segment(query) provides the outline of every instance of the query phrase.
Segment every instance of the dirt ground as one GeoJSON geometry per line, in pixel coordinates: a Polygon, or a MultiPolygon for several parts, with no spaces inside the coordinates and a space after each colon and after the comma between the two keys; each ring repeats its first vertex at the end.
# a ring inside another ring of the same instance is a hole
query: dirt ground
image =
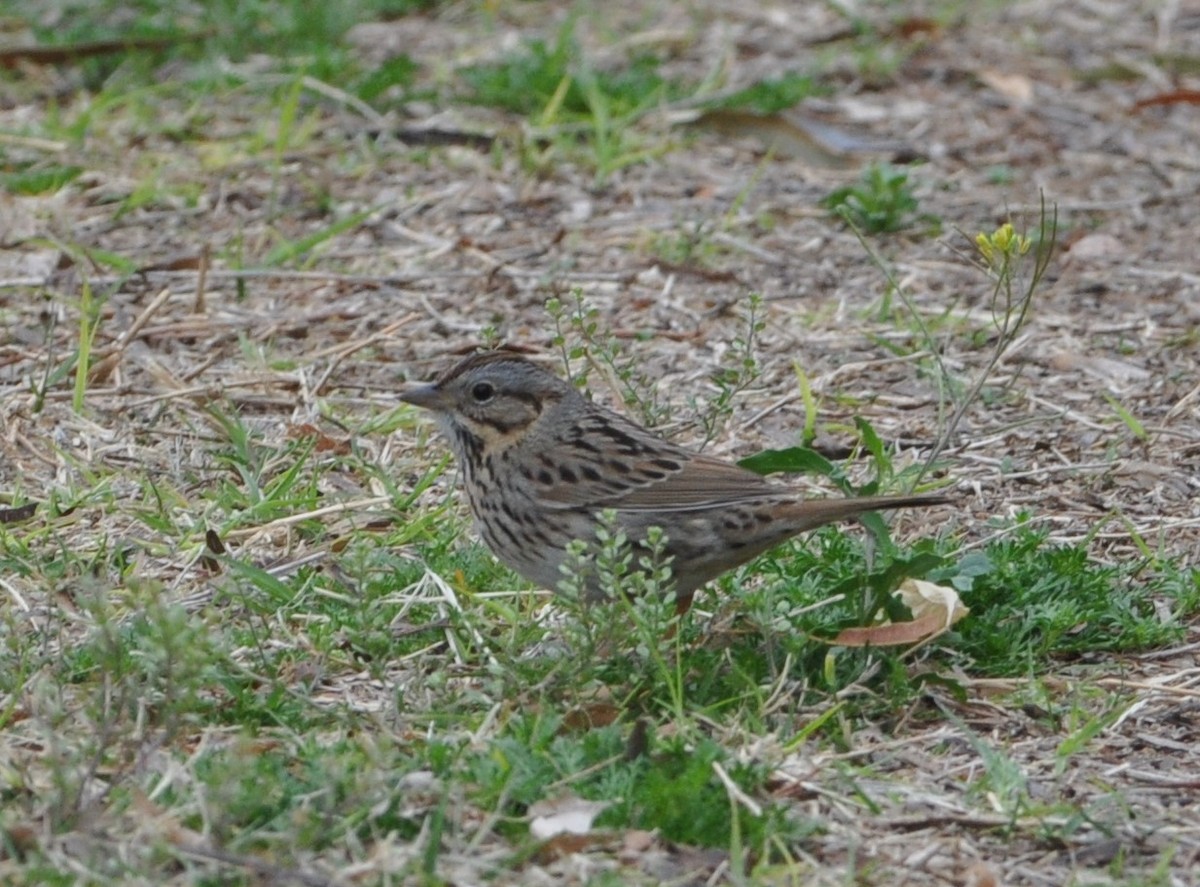
{"type": "MultiPolygon", "coordinates": [[[[531,171],[508,139],[516,122],[485,108],[410,106],[411,119],[370,120],[347,101],[307,94],[304,140],[272,176],[268,151],[216,159],[222,141],[261,126],[261,99],[206,108],[169,101],[156,128],[98,127],[79,152],[88,172],[53,199],[4,197],[0,370],[3,487],[34,491],[52,487],[65,469],[46,449],[53,440],[86,460],[187,460],[169,438],[175,399],[220,389],[258,423],[279,429],[315,419],[317,399],[378,407],[405,378],[428,378],[492,329],[505,341],[552,355],[545,299],[579,289],[679,408],[710,391],[707,379],[740,329],[739,307],[751,291],[766,300],[761,382],[743,396],[713,452],[733,456],[794,443],[803,417],[792,361],[811,377],[827,424],[862,416],[918,458],[944,420],[936,382],[885,344],[915,339],[906,309],[876,315],[888,283],[859,240],[817,205],[832,188],[856,180],[865,157],[851,154],[842,169],[766,152],[755,137],[685,127],[667,110],[637,124],[665,153],[613,172],[605,183],[561,157],[531,171]],[[171,292],[123,347],[116,369],[89,392],[90,418],[73,414],[69,379],[50,390],[44,411],[33,412],[29,381],[47,372],[47,323],[59,360],[78,333],[56,293],[78,293],[79,268],[59,261],[64,242],[112,252],[145,270],[107,300],[98,350],[118,344],[164,287],[171,292]],[[322,206],[341,219],[369,209],[367,217],[316,248],[300,270],[235,275],[223,258],[237,251],[253,269],[279,239],[296,240],[331,223],[322,206]],[[426,125],[502,133],[498,145],[417,149],[388,131],[426,125]],[[166,191],[196,185],[194,199],[112,211],[152,163],[166,191]],[[668,258],[662,245],[692,239],[703,259],[668,258]],[[205,126],[205,138],[171,139],[171,122],[205,126]],[[196,257],[215,257],[199,285],[196,257]],[[270,348],[255,369],[246,353],[270,348]]],[[[969,383],[990,359],[990,283],[972,261],[974,235],[1009,219],[1036,227],[1040,198],[1057,209],[1060,247],[1018,340],[1003,356],[943,458],[962,505],[951,520],[967,544],[994,534],[993,520],[1026,512],[1061,541],[1089,540],[1098,561],[1140,557],[1142,544],[1189,567],[1200,561],[1200,282],[1197,242],[1200,183],[1200,104],[1175,91],[1200,88],[1200,7],[1194,3],[1062,2],[991,4],[910,38],[919,43],[896,69],[871,80],[832,42],[847,26],[828,4],[613,3],[601,23],[582,15],[576,32],[600,65],[635,40],[670,59],[664,73],[696,80],[720,71],[730,87],[824,60],[840,72],[831,95],[805,102],[801,113],[858,139],[890,144],[910,159],[921,211],[943,221],[937,237],[924,224],[871,242],[929,323],[948,369],[969,383]]],[[[802,813],[828,824],[809,846],[817,883],[865,882],[1057,885],[1071,883],[1200,884],[1200,625],[1177,649],[1078,666],[1045,677],[1051,686],[1085,682],[1136,701],[1084,754],[1056,767],[1060,739],[997,695],[1013,685],[967,681],[974,696],[956,715],[1003,747],[1032,781],[1033,796],[1089,811],[1064,839],[1045,840],[1033,819],[1014,823],[965,799],[974,753],[945,725],[856,737],[856,758],[890,774],[886,784],[858,783],[880,812],[865,822],[825,778],[827,759],[794,757],[778,776],[802,813]]],[[[368,59],[402,48],[433,72],[499,56],[534,34],[552,38],[566,15],[532,4],[504,4],[483,40],[458,10],[355,29],[352,36],[368,59]]],[[[14,129],[27,106],[0,109],[0,126],[14,129]]],[[[864,13],[881,27],[900,18],[891,7],[864,13]]],[[[564,860],[545,879],[581,878],[564,860]]]]}

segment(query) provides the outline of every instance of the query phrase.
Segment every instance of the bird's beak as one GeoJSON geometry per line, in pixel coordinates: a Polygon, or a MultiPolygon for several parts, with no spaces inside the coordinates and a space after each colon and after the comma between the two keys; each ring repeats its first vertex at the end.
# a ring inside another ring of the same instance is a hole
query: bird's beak
{"type": "Polygon", "coordinates": [[[401,401],[420,407],[433,410],[443,409],[446,405],[444,393],[435,385],[431,384],[412,386],[398,394],[401,401]]]}

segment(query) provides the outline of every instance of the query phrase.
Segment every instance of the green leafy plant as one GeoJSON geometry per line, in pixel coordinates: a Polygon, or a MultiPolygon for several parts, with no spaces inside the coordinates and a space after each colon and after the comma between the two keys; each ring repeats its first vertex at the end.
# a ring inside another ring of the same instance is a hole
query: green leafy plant
{"type": "Polygon", "coordinates": [[[661,528],[654,528],[635,546],[618,525],[615,511],[604,513],[595,541],[577,540],[570,545],[558,591],[571,601],[572,620],[567,629],[568,646],[587,660],[599,662],[618,653],[624,660],[621,673],[642,675],[642,682],[665,688],[667,696],[664,706],[682,720],[685,704],[680,658],[682,654],[671,564],[665,553],[667,539],[661,528]],[[588,579],[593,577],[609,602],[599,605],[586,598],[588,579]]]}
{"type": "Polygon", "coordinates": [[[819,93],[821,89],[816,79],[810,74],[792,71],[773,78],[766,78],[736,91],[703,101],[703,107],[714,109],[746,109],[765,115],[774,114],[792,107],[807,98],[819,93]]]}
{"type": "Polygon", "coordinates": [[[40,165],[25,168],[18,171],[9,172],[0,177],[0,185],[11,194],[30,195],[56,192],[74,180],[83,172],[83,168],[78,166],[40,165]]]}
{"type": "Polygon", "coordinates": [[[918,203],[909,180],[908,172],[885,164],[871,164],[865,172],[860,183],[836,189],[821,201],[821,205],[856,228],[871,234],[892,233],[905,228],[918,218],[918,203]]]}
{"type": "Polygon", "coordinates": [[[1107,566],[1092,561],[1085,545],[1048,545],[1045,534],[1026,527],[1009,539],[999,540],[957,566],[949,565],[933,572],[933,578],[951,582],[969,597],[973,617],[962,624],[956,647],[974,659],[975,667],[991,673],[1010,675],[1041,671],[1048,659],[1146,648],[1170,643],[1182,637],[1185,615],[1200,606],[1200,571],[1134,562],[1107,566]],[[1168,619],[1157,602],[1166,602],[1168,619]]]}
{"type": "Polygon", "coordinates": [[[625,67],[612,70],[597,70],[588,65],[574,37],[574,21],[567,21],[552,45],[540,40],[530,41],[521,51],[500,62],[469,67],[461,74],[471,89],[467,99],[479,104],[496,106],[530,118],[535,142],[526,144],[528,161],[542,166],[554,155],[578,156],[577,146],[584,146],[586,159],[595,167],[599,184],[618,168],[642,162],[664,148],[647,144],[630,126],[642,113],[678,92],[678,88],[658,74],[659,60],[647,55],[636,57],[625,67]]]}
{"type": "Polygon", "coordinates": [[[532,40],[520,51],[497,63],[472,66],[463,70],[462,76],[471,89],[468,98],[479,104],[494,106],[528,116],[540,115],[538,122],[546,125],[561,116],[568,120],[589,119],[595,111],[597,97],[602,95],[612,116],[622,117],[645,106],[646,102],[660,96],[669,84],[657,73],[658,61],[649,55],[635,58],[629,67],[611,72],[593,71],[581,62],[582,54],[573,33],[574,25],[570,21],[559,32],[553,44],[540,40],[532,40]]]}

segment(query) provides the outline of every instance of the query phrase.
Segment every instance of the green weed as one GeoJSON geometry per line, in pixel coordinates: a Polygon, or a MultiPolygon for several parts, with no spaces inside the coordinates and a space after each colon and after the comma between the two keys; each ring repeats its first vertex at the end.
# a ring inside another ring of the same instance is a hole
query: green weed
{"type": "Polygon", "coordinates": [[[870,234],[892,233],[904,229],[918,219],[918,201],[909,182],[908,172],[883,164],[872,164],[864,172],[861,183],[836,189],[821,201],[821,205],[854,227],[870,234]]]}
{"type": "Polygon", "coordinates": [[[962,568],[948,567],[933,572],[931,577],[948,581],[961,590],[973,611],[970,619],[961,624],[955,648],[972,658],[975,668],[996,675],[1041,674],[1053,660],[1107,652],[1123,652],[1169,644],[1181,638],[1187,616],[1200,607],[1200,571],[1142,562],[1104,565],[1092,561],[1085,546],[1047,545],[1045,535],[1025,528],[1010,538],[998,541],[962,562],[962,568]],[[1169,618],[1164,619],[1159,601],[1169,602],[1169,618]]]}
{"type": "Polygon", "coordinates": [[[587,162],[595,168],[600,185],[612,173],[625,166],[643,162],[663,148],[640,137],[630,125],[647,110],[679,93],[679,88],[659,75],[657,59],[646,55],[634,58],[627,67],[612,71],[596,70],[587,64],[574,38],[572,22],[566,23],[552,45],[536,39],[502,62],[469,67],[461,73],[470,90],[466,97],[474,103],[502,108],[530,119],[536,144],[527,144],[527,161],[544,167],[553,156],[580,157],[576,145],[583,145],[587,162]]]}
{"type": "Polygon", "coordinates": [[[789,109],[803,100],[824,91],[812,75],[797,72],[788,72],[778,77],[768,78],[753,83],[749,86],[703,103],[705,108],[746,109],[765,115],[773,114],[789,109]]]}

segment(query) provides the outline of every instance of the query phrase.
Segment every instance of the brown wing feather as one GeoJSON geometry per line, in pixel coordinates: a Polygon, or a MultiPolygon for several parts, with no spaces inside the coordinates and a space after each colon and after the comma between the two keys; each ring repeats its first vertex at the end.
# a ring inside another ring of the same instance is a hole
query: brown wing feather
{"type": "Polygon", "coordinates": [[[758,498],[781,490],[760,476],[736,465],[687,450],[662,439],[617,414],[599,410],[565,433],[555,446],[555,462],[559,472],[568,471],[568,481],[536,486],[538,498],[548,507],[572,508],[582,506],[625,510],[668,511],[687,510],[758,498]]]}
{"type": "Polygon", "coordinates": [[[771,484],[761,476],[733,464],[702,455],[689,454],[691,459],[683,463],[682,468],[663,479],[634,488],[604,504],[604,506],[628,510],[682,511],[742,501],[780,493],[780,488],[771,484]]]}

